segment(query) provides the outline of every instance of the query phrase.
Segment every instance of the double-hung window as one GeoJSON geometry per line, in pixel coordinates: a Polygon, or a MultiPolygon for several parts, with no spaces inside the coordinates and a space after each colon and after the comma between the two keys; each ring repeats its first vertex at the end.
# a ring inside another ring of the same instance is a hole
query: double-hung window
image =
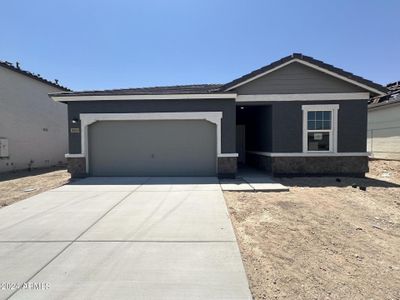
{"type": "Polygon", "coordinates": [[[337,152],[337,113],[340,105],[302,105],[303,113],[303,152],[337,152]]]}

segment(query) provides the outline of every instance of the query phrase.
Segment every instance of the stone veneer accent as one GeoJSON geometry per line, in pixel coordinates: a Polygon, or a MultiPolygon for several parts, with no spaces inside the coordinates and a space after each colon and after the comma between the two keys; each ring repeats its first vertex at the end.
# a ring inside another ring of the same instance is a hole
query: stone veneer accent
{"type": "Polygon", "coordinates": [[[78,158],[67,158],[68,166],[68,171],[71,175],[71,178],[80,178],[87,177],[86,168],[86,160],[84,157],[80,157],[78,158]]]}
{"type": "Polygon", "coordinates": [[[257,155],[249,155],[248,160],[249,164],[272,173],[274,176],[293,175],[335,175],[350,176],[363,177],[368,170],[368,156],[341,156],[319,157],[269,157],[257,155]]]}
{"type": "Polygon", "coordinates": [[[234,178],[236,177],[237,169],[237,157],[218,157],[218,177],[221,178],[234,178]]]}

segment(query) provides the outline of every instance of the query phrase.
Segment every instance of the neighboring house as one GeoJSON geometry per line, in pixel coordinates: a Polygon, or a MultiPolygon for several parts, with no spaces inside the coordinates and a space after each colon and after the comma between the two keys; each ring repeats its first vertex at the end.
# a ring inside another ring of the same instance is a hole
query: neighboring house
{"type": "Polygon", "coordinates": [[[65,163],[64,153],[68,148],[67,131],[68,133],[67,109],[66,104],[56,103],[48,98],[48,93],[67,91],[69,90],[56,83],[44,79],[38,75],[21,69],[18,64],[14,66],[10,63],[0,61],[0,172],[46,167],[65,163]]]}
{"type": "Polygon", "coordinates": [[[54,93],[50,95],[56,102],[68,103],[69,121],[69,152],[66,156],[72,176],[209,176],[232,177],[236,175],[238,164],[247,164],[267,170],[275,175],[288,174],[338,174],[363,176],[368,169],[368,155],[366,150],[367,130],[367,106],[370,95],[384,95],[387,90],[382,86],[302,54],[294,54],[225,84],[219,85],[200,85],[142,88],[96,91],[54,93]]]}
{"type": "Polygon", "coordinates": [[[369,103],[368,110],[368,150],[371,154],[372,158],[400,160],[400,82],[397,82],[387,85],[389,92],[385,95],[372,98],[369,103]]]}

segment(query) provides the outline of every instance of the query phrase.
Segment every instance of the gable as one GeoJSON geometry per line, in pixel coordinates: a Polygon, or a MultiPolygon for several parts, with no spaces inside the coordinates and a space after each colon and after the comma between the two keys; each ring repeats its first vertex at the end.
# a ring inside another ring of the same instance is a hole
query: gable
{"type": "Polygon", "coordinates": [[[51,86],[61,91],[70,91],[69,89],[65,87],[60,85],[57,80],[53,82],[46,79],[42,77],[38,74],[35,74],[31,72],[21,69],[18,65],[16,66],[8,62],[5,62],[0,60],[0,70],[8,70],[20,75],[23,75],[24,78],[29,78],[35,80],[36,82],[40,82],[48,86],[51,86]]]}
{"type": "Polygon", "coordinates": [[[32,98],[35,97],[44,98],[46,101],[50,99],[47,96],[48,93],[53,93],[63,91],[65,91],[65,89],[52,85],[46,83],[24,75],[20,73],[13,70],[6,68],[2,68],[0,65],[0,98],[6,94],[10,96],[13,95],[20,95],[29,102],[29,94],[32,98]]]}
{"type": "Polygon", "coordinates": [[[234,89],[239,94],[282,94],[315,93],[340,93],[361,92],[365,92],[366,90],[360,87],[347,82],[297,62],[293,62],[283,67],[254,80],[246,83],[234,89]]]}

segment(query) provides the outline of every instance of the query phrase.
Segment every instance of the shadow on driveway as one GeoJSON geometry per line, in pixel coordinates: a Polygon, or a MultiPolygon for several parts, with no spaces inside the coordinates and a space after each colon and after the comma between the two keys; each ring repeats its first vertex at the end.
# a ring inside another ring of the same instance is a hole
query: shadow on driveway
{"type": "Polygon", "coordinates": [[[88,177],[81,179],[74,179],[69,182],[68,185],[135,185],[139,184],[144,185],[201,185],[218,184],[219,182],[216,177],[88,177]]]}

